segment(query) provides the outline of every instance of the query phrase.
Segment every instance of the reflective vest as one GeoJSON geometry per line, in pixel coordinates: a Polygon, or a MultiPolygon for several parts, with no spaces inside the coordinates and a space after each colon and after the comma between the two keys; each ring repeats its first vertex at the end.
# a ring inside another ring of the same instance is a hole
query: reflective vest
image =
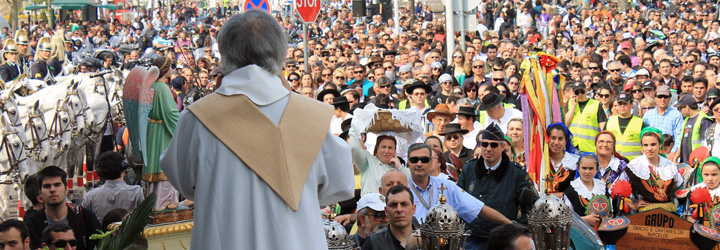
{"type": "MultiPolygon", "coordinates": [[[[485,124],[485,120],[488,116],[487,111],[478,111],[478,121],[482,122],[481,123],[481,124],[485,124]]],[[[515,107],[515,105],[506,103],[503,103],[503,108],[506,109],[514,109],[515,107]]]]}
{"type": "Polygon", "coordinates": [[[607,124],[607,129],[613,133],[617,139],[615,146],[615,150],[623,156],[631,160],[641,155],[642,155],[642,146],[640,138],[640,133],[642,128],[643,120],[637,116],[633,116],[625,129],[625,133],[621,133],[618,115],[610,118],[607,124]]]}
{"type": "Polygon", "coordinates": [[[595,138],[600,130],[597,115],[601,103],[590,98],[583,111],[581,113],[579,106],[576,106],[574,113],[573,118],[569,127],[570,132],[573,134],[573,144],[580,150],[584,152],[595,152],[596,149],[595,144],[595,138]]]}
{"type": "MultiPolygon", "coordinates": [[[[400,106],[396,109],[400,110],[404,110],[408,108],[409,100],[407,99],[402,101],[400,101],[398,106],[400,106]]],[[[430,108],[429,102],[426,98],[424,102],[425,103],[425,107],[430,108]]]]}
{"type": "MultiPolygon", "coordinates": [[[[691,138],[691,152],[702,145],[702,142],[700,138],[700,128],[702,120],[706,119],[710,119],[711,118],[704,113],[705,112],[700,111],[697,116],[697,118],[693,126],[693,128],[691,138]]],[[[687,117],[682,125],[683,133],[685,133],[685,129],[688,121],[691,117],[687,117]]],[[[684,142],[683,139],[684,136],[681,137],[680,145],[683,145],[684,142]]]]}

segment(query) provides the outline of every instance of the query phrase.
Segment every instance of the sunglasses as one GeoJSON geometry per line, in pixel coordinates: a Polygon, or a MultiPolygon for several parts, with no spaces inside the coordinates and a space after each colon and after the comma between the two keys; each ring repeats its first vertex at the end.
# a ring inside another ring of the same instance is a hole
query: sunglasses
{"type": "Polygon", "coordinates": [[[503,81],[506,79],[502,78],[492,78],[493,81],[503,81]]]}
{"type": "Polygon", "coordinates": [[[376,220],[382,220],[386,218],[386,213],[382,212],[375,212],[377,213],[370,215],[372,214],[368,214],[368,216],[370,216],[374,218],[376,220]]]}
{"type": "Polygon", "coordinates": [[[650,110],[655,108],[652,107],[643,107],[642,110],[645,111],[650,110]]]}
{"type": "Polygon", "coordinates": [[[587,69],[592,70],[597,70],[600,68],[596,67],[590,67],[587,69]]]}
{"type": "Polygon", "coordinates": [[[656,98],[661,99],[668,99],[671,97],[668,95],[657,95],[656,98]]]}
{"type": "Polygon", "coordinates": [[[642,90],[638,89],[634,90],[632,90],[631,93],[635,94],[642,93],[642,90]]]}
{"type": "Polygon", "coordinates": [[[391,85],[383,85],[378,88],[391,88],[391,85]]]}
{"type": "Polygon", "coordinates": [[[577,95],[581,95],[586,93],[587,92],[583,89],[577,89],[579,90],[575,90],[574,93],[577,95]]]}
{"type": "Polygon", "coordinates": [[[360,74],[364,73],[364,71],[354,71],[355,74],[360,74]]]}
{"type": "Polygon", "coordinates": [[[299,81],[299,78],[289,78],[291,79],[287,79],[290,81],[299,81]]]}
{"type": "Polygon", "coordinates": [[[470,89],[466,90],[466,92],[476,92],[479,90],[475,89],[470,89]]]}
{"type": "Polygon", "coordinates": [[[618,72],[621,70],[619,69],[609,69],[610,72],[618,72]]]}
{"type": "Polygon", "coordinates": [[[590,82],[593,80],[591,79],[584,79],[583,82],[590,82]]]}
{"type": "Polygon", "coordinates": [[[686,64],[691,64],[695,62],[696,61],[685,61],[686,64]]]}
{"type": "Polygon", "coordinates": [[[460,138],[460,135],[456,134],[449,136],[446,137],[446,140],[456,140],[460,138]]]}
{"type": "Polygon", "coordinates": [[[600,53],[606,53],[609,51],[605,50],[601,50],[600,53]]]}
{"type": "Polygon", "coordinates": [[[332,74],[322,74],[323,77],[327,77],[332,76],[332,74]]]}
{"type": "Polygon", "coordinates": [[[435,71],[439,71],[442,69],[440,68],[434,68],[431,70],[435,71]]]}
{"type": "Polygon", "coordinates": [[[473,68],[478,68],[476,69],[484,68],[484,65],[474,65],[473,68]]]}
{"type": "Polygon", "coordinates": [[[66,244],[70,244],[71,247],[75,247],[77,245],[78,241],[74,239],[68,241],[64,240],[59,240],[54,243],[52,243],[55,247],[60,248],[64,248],[68,245],[66,244]]]}
{"type": "Polygon", "coordinates": [[[344,80],[346,78],[341,76],[336,76],[335,79],[342,80],[344,80]]]}
{"type": "Polygon", "coordinates": [[[440,84],[447,85],[451,85],[452,83],[452,81],[447,81],[440,84]]]}
{"type": "Polygon", "coordinates": [[[455,54],[457,55],[453,55],[454,58],[462,58],[462,55],[461,55],[455,54]]]}
{"type": "Polygon", "coordinates": [[[598,94],[596,95],[600,98],[609,98],[610,96],[610,94],[598,94]]]}
{"type": "Polygon", "coordinates": [[[487,148],[489,145],[491,148],[495,148],[499,147],[500,144],[497,142],[481,142],[480,144],[482,148],[487,148]]]}
{"type": "Polygon", "coordinates": [[[391,70],[394,68],[391,66],[387,66],[389,67],[383,67],[387,70],[391,70]]]}
{"type": "Polygon", "coordinates": [[[429,163],[430,161],[430,157],[424,156],[422,157],[411,157],[409,158],[409,162],[414,164],[419,162],[417,161],[419,161],[423,163],[429,163]]]}
{"type": "Polygon", "coordinates": [[[452,94],[456,95],[460,95],[463,93],[461,92],[452,92],[452,94]]]}

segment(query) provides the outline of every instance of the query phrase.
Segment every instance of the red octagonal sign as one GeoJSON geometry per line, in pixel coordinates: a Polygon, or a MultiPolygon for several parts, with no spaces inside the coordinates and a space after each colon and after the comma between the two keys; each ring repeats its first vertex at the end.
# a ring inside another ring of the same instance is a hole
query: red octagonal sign
{"type": "Polygon", "coordinates": [[[320,10],[321,0],[295,0],[297,10],[304,22],[315,22],[320,10]]]}

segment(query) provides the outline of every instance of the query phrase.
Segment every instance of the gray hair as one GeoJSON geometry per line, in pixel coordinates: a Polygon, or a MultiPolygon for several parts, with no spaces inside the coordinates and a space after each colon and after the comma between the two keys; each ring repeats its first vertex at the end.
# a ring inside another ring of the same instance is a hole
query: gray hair
{"type": "Polygon", "coordinates": [[[468,106],[472,106],[472,101],[468,98],[462,98],[456,101],[456,103],[457,106],[462,106],[466,105],[468,106]]]}
{"type": "Polygon", "coordinates": [[[622,68],[622,66],[620,62],[616,60],[615,60],[608,62],[607,65],[608,69],[611,65],[616,65],[622,68]]]}
{"type": "Polygon", "coordinates": [[[411,152],[422,149],[427,149],[432,157],[433,152],[432,148],[428,145],[424,143],[415,143],[411,145],[410,145],[408,149],[408,156],[411,152]]]}
{"type": "Polygon", "coordinates": [[[221,65],[224,72],[229,73],[239,68],[254,64],[270,72],[271,74],[276,75],[280,73],[288,49],[287,39],[282,29],[272,16],[263,10],[254,9],[232,16],[223,27],[220,31],[217,38],[221,56],[222,56],[221,65]]]}

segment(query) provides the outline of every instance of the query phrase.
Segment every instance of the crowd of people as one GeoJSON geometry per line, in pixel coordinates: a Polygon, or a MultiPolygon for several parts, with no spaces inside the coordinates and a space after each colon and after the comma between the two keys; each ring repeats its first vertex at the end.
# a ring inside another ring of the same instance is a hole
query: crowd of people
{"type": "MultiPolygon", "coordinates": [[[[52,28],[43,20],[30,24],[21,23],[20,31],[3,30],[2,79],[9,83],[25,72],[32,78],[48,80],[47,75],[82,73],[116,68],[129,69],[143,64],[142,58],[169,58],[169,76],[164,79],[180,112],[217,90],[222,94],[236,93],[229,86],[223,92],[221,83],[248,77],[243,68],[269,82],[261,69],[278,76],[289,90],[334,107],[329,123],[330,134],[347,141],[355,171],[355,197],[343,202],[338,221],[347,224],[356,243],[364,249],[399,249],[406,245],[413,230],[440,198],[439,184],[447,188],[443,194],[466,222],[472,233],[466,243],[467,249],[483,249],[500,244],[494,240],[525,241],[523,227],[499,225],[516,223],[525,225],[532,205],[520,199],[521,193],[535,190],[526,169],[522,96],[522,84],[533,84],[523,77],[522,63],[532,51],[542,51],[559,58],[555,74],[563,76],[562,95],[564,121],[546,127],[554,192],[591,225],[601,222],[599,217],[585,214],[588,200],[597,195],[609,195],[615,183],[623,179],[632,184],[633,196],[628,208],[640,212],[660,207],[694,221],[688,201],[674,195],[678,188],[708,188],[713,195],[719,184],[720,147],[714,148],[720,132],[715,126],[720,120],[720,90],[716,84],[720,66],[720,23],[715,3],[700,0],[638,1],[620,5],[616,2],[482,1],[476,10],[479,24],[461,36],[460,31],[447,36],[444,17],[423,2],[398,8],[399,31],[395,29],[395,20],[381,15],[357,16],[347,2],[334,0],[325,2],[316,22],[308,24],[308,33],[303,34],[299,18],[282,10],[270,16],[281,29],[283,45],[257,43],[242,48],[242,56],[222,46],[221,34],[239,7],[221,6],[200,9],[194,1],[151,9],[137,9],[137,17],[130,20],[104,19],[92,22],[66,17],[52,28]],[[372,104],[381,109],[416,110],[423,126],[424,139],[401,150],[393,135],[359,132],[352,120],[354,111],[372,104]],[[701,166],[701,180],[686,180],[677,170],[687,164],[701,166]],[[81,52],[87,48],[115,48],[117,52],[85,58],[81,52]],[[691,163],[691,152],[703,146],[709,149],[709,159],[691,163]],[[62,66],[76,62],[76,69],[65,73],[62,66]],[[263,68],[251,69],[237,67],[253,63],[263,68]],[[447,43],[454,43],[455,51],[447,51],[447,43]],[[503,233],[517,237],[492,237],[503,233]]],[[[36,199],[37,209],[61,224],[68,224],[75,233],[75,243],[85,247],[83,232],[93,232],[115,207],[129,210],[143,199],[136,186],[124,186],[116,173],[103,177],[113,189],[124,189],[130,197],[117,204],[88,201],[82,204],[95,220],[92,226],[77,229],[64,206],[51,207],[52,197],[36,199]]],[[[25,219],[30,231],[7,221],[8,228],[17,228],[23,236],[16,242],[28,242],[33,248],[59,241],[46,240],[42,224],[25,219]]],[[[47,172],[34,192],[63,187],[64,181],[45,183],[63,174],[47,172]]],[[[170,180],[184,197],[193,198],[195,186],[189,190],[184,176],[170,176],[170,180]]],[[[120,132],[115,150],[123,153],[127,143],[120,132]]],[[[99,190],[97,194],[89,193],[86,199],[99,199],[106,190],[99,190]]],[[[175,144],[175,136],[170,146],[175,155],[184,155],[175,144]]],[[[247,30],[248,34],[260,37],[259,30],[247,30]]],[[[247,38],[226,33],[228,39],[247,38]]],[[[252,100],[258,93],[244,93],[252,100]]],[[[183,127],[188,134],[195,128],[183,127]]],[[[175,164],[187,159],[172,159],[175,164]]]]}

